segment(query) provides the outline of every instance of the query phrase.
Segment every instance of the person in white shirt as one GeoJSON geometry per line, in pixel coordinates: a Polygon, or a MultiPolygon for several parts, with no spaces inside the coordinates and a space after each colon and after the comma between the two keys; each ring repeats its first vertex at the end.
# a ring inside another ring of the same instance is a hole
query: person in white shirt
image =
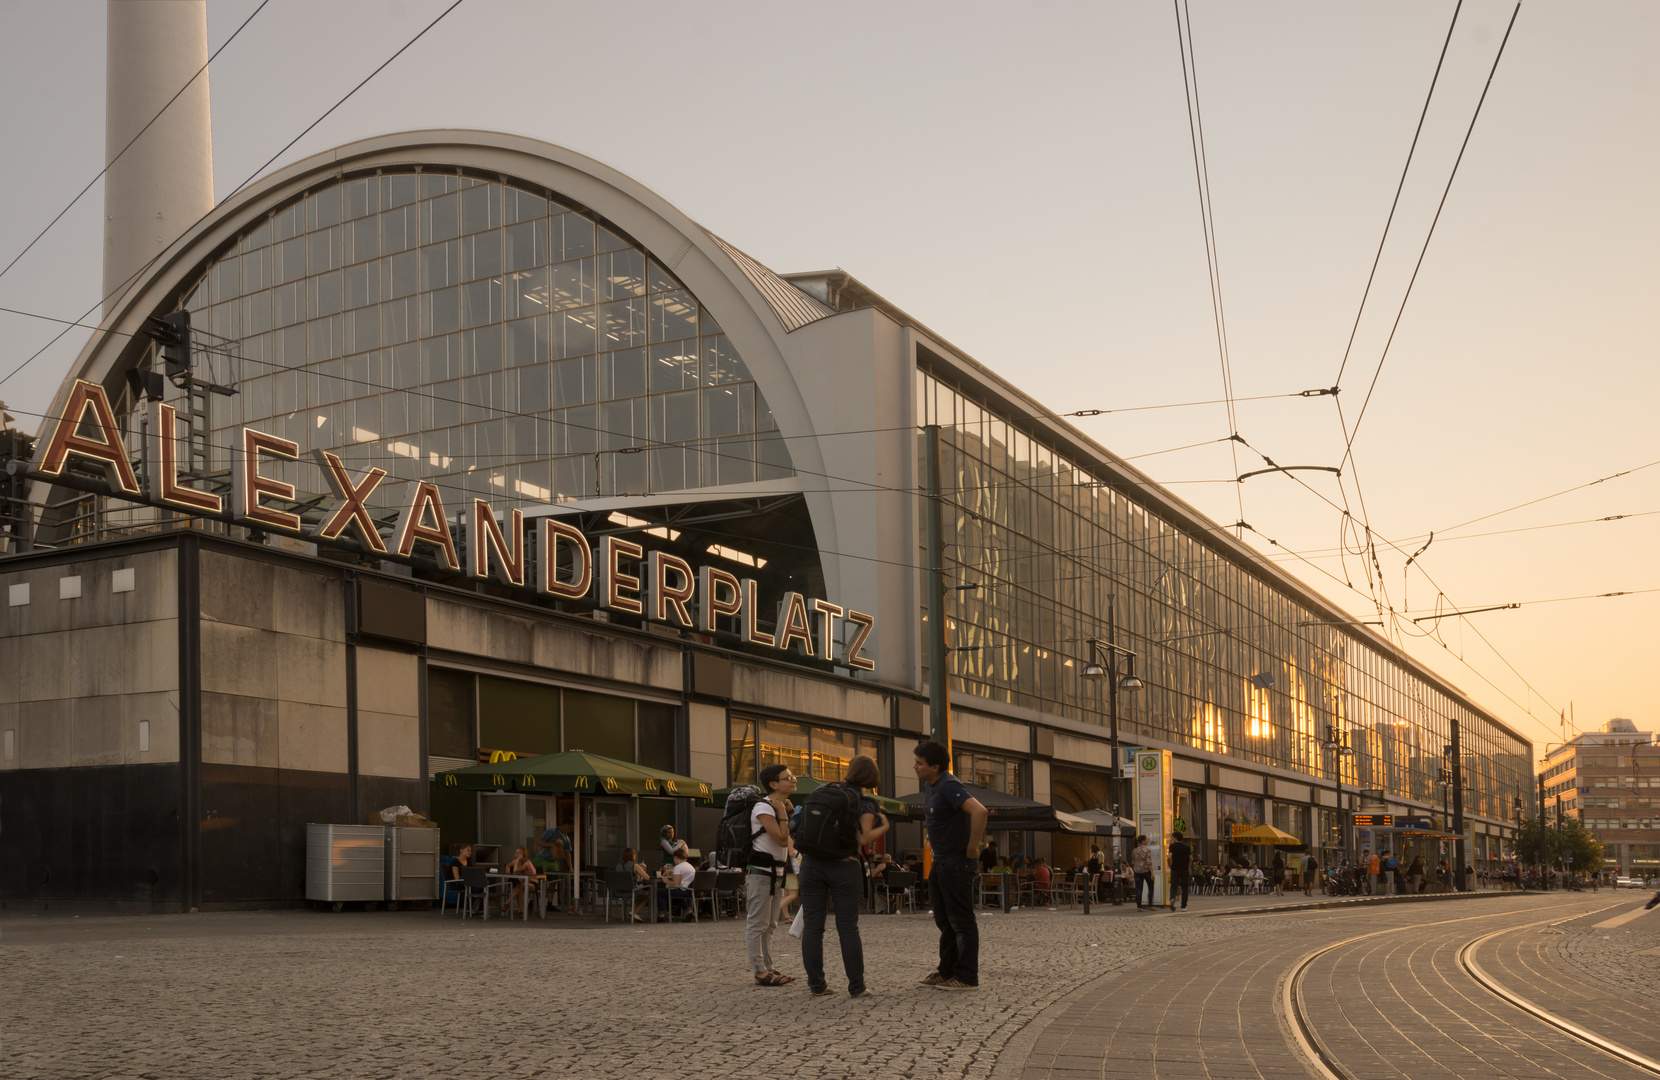
{"type": "Polygon", "coordinates": [[[752,973],[757,985],[778,986],[793,982],[795,977],[777,972],[772,955],[772,936],[779,920],[785,875],[793,852],[788,823],[792,807],[788,797],[796,790],[796,778],[787,766],[775,763],[762,769],[759,775],[760,786],[767,796],[754,804],[750,816],[753,856],[745,871],[746,893],[746,945],[752,973]]]}
{"type": "Polygon", "coordinates": [[[680,899],[690,899],[692,895],[690,889],[696,870],[687,859],[686,851],[676,850],[673,856],[673,865],[664,867],[660,875],[660,885],[658,889],[659,921],[667,921],[671,898],[680,899]]]}

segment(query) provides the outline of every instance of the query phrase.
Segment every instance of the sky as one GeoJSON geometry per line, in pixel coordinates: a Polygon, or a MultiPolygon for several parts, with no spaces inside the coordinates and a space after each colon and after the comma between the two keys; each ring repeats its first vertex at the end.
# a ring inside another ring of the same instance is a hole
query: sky
{"type": "MultiPolygon", "coordinates": [[[[1234,408],[1229,422],[1175,9],[1171,3],[525,3],[467,0],[270,168],[376,133],[439,127],[493,129],[560,143],[631,175],[779,272],[842,267],[939,335],[1054,408],[1120,410],[1074,422],[1221,524],[1250,523],[1242,538],[1362,620],[1384,613],[1398,643],[1544,749],[1570,707],[1581,731],[1619,715],[1660,727],[1654,622],[1660,611],[1660,377],[1650,317],[1660,285],[1660,212],[1652,195],[1660,154],[1660,4],[1529,0],[1517,18],[1473,129],[1471,122],[1515,6],[1506,0],[1447,1],[1360,5],[1190,0],[1192,51],[1234,408]],[[1360,305],[1444,42],[1447,53],[1364,309],[1360,305]],[[1342,468],[1234,479],[1265,464],[1342,468]],[[1427,614],[1515,603],[1519,608],[1413,623],[1427,614]],[[1362,548],[1369,522],[1377,559],[1343,552],[1362,548]]],[[[216,196],[223,199],[450,3],[272,0],[210,69],[216,196]]],[[[1,3],[0,144],[8,147],[0,265],[10,261],[102,167],[106,46],[102,2],[1,3]]],[[[96,185],[0,283],[0,307],[75,319],[99,301],[102,193],[96,185]]],[[[29,431],[90,332],[73,329],[0,388],[29,431]]],[[[0,375],[48,344],[59,326],[0,311],[0,375]]],[[[218,48],[256,7],[255,0],[210,0],[209,50],[218,48]]]]}

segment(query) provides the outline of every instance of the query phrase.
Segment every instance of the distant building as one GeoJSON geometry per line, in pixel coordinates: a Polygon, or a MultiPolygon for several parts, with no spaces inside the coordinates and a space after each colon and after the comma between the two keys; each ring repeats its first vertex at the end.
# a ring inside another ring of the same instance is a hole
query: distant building
{"type": "Polygon", "coordinates": [[[1660,870],[1660,749],[1652,732],[1640,732],[1630,719],[1616,718],[1607,722],[1600,731],[1585,733],[1548,753],[1544,775],[1547,812],[1554,806],[1558,795],[1563,815],[1577,815],[1604,846],[1606,867],[1628,873],[1652,874],[1660,870]]]}

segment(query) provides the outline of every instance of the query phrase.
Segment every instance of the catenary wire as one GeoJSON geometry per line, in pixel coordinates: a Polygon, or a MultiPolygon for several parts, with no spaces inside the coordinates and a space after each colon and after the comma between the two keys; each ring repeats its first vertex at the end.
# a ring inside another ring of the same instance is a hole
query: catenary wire
{"type": "Polygon", "coordinates": [[[109,170],[209,68],[212,63],[268,4],[271,0],[261,0],[258,6],[214,52],[208,59],[161,108],[95,175],[0,272],[1,279],[74,207],[109,170]]]}

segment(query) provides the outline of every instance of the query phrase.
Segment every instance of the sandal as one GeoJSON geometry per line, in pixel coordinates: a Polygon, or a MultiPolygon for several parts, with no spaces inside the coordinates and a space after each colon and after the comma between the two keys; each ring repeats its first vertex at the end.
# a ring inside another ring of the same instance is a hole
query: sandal
{"type": "Polygon", "coordinates": [[[774,971],[770,973],[776,980],[775,985],[784,985],[796,981],[794,976],[787,975],[774,971]]]}
{"type": "Polygon", "coordinates": [[[756,974],[754,976],[757,985],[768,986],[781,986],[794,981],[794,977],[780,974],[774,970],[756,974]]]}

